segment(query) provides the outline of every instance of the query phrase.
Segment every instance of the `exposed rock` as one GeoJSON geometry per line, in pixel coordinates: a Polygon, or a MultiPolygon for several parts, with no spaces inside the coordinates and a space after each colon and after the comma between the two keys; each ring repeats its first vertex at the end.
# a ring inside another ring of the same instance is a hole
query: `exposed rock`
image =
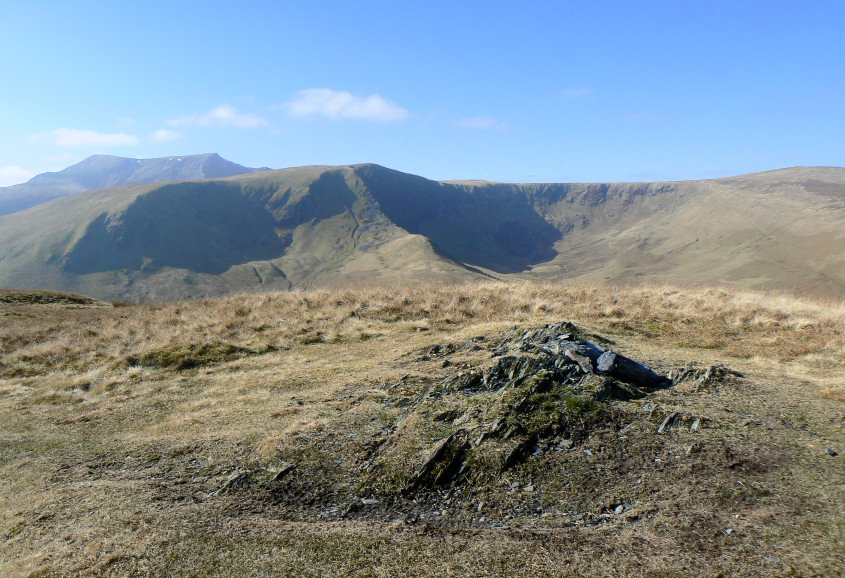
{"type": "Polygon", "coordinates": [[[600,355],[597,361],[597,368],[599,373],[610,373],[615,369],[616,365],[616,354],[610,351],[606,351],[600,355]]]}
{"type": "Polygon", "coordinates": [[[238,470],[229,475],[220,487],[214,494],[218,493],[236,490],[249,485],[256,470],[238,470]]]}
{"type": "Polygon", "coordinates": [[[679,414],[675,412],[666,417],[659,427],[656,433],[660,434],[669,429],[677,418],[679,414]]]}
{"type": "Polygon", "coordinates": [[[671,385],[671,380],[665,376],[660,375],[644,365],[615,352],[610,351],[592,342],[577,338],[577,329],[571,323],[563,322],[518,334],[514,331],[510,332],[494,351],[496,355],[515,350],[526,352],[541,352],[551,356],[559,357],[562,353],[565,358],[577,364],[584,373],[593,373],[593,364],[598,364],[603,355],[602,368],[599,372],[640,388],[649,389],[665,388],[671,385]],[[588,362],[580,358],[588,358],[588,362]]]}
{"type": "Polygon", "coordinates": [[[416,359],[416,361],[426,361],[453,353],[457,350],[457,345],[449,343],[451,344],[435,345],[429,348],[423,355],[416,359]]]}
{"type": "Polygon", "coordinates": [[[572,446],[572,441],[569,439],[564,439],[559,442],[555,447],[555,451],[568,451],[572,446]]]}
{"type": "Polygon", "coordinates": [[[694,391],[698,391],[702,387],[710,387],[718,383],[726,383],[745,376],[741,373],[736,371],[725,365],[716,365],[703,368],[697,367],[694,363],[686,367],[675,370],[671,370],[667,376],[671,381],[673,385],[678,385],[684,383],[695,383],[694,391]]]}
{"type": "Polygon", "coordinates": [[[825,451],[826,455],[834,457],[838,455],[838,454],[836,451],[831,448],[826,448],[825,451]]]}
{"type": "Polygon", "coordinates": [[[284,462],[279,470],[273,473],[271,480],[277,482],[281,480],[296,468],[295,464],[286,462],[284,462]]]}
{"type": "Polygon", "coordinates": [[[589,374],[593,373],[592,361],[586,356],[580,354],[574,347],[566,350],[564,354],[566,358],[576,363],[585,374],[589,374]]]}
{"type": "MultiPolygon", "coordinates": [[[[496,479],[512,468],[531,459],[540,459],[547,450],[566,451],[578,446],[597,425],[615,420],[609,401],[642,399],[651,391],[690,379],[716,384],[722,377],[739,375],[721,366],[700,370],[691,366],[673,372],[671,378],[660,375],[645,365],[579,337],[576,327],[565,321],[529,330],[513,329],[496,340],[486,337],[473,339],[464,344],[433,345],[423,352],[429,360],[485,345],[493,354],[490,362],[463,370],[440,359],[438,365],[455,368],[453,373],[408,400],[389,434],[367,457],[368,482],[361,488],[369,491],[419,495],[423,491],[443,491],[468,482],[496,479]]],[[[663,434],[679,420],[678,412],[666,416],[657,431],[663,434]]],[[[658,406],[652,403],[642,406],[653,413],[658,406]]],[[[613,344],[597,336],[590,336],[601,344],[613,344]]],[[[689,431],[695,432],[702,421],[696,420],[689,431]]],[[[594,452],[584,449],[588,457],[594,452]]]]}
{"type": "Polygon", "coordinates": [[[434,449],[418,470],[408,485],[407,490],[414,490],[423,485],[442,485],[451,480],[460,468],[463,456],[469,445],[466,439],[466,432],[458,429],[436,445],[434,449]]]}

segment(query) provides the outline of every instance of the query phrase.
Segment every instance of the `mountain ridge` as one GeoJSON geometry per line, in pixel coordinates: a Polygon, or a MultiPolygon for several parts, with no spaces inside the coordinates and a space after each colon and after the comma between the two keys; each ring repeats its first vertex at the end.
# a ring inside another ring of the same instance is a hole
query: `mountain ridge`
{"type": "Polygon", "coordinates": [[[494,278],[563,281],[713,283],[831,297],[845,295],[845,169],[834,167],[790,168],[712,180],[644,183],[495,183],[436,181],[369,163],[350,165],[297,167],[214,179],[125,185],[65,197],[0,218],[0,286],[70,290],[112,300],[178,299],[247,291],[302,289],[413,280],[456,283],[494,278]]]}
{"type": "Polygon", "coordinates": [[[176,156],[142,159],[96,154],[60,171],[43,173],[37,175],[25,183],[0,188],[0,215],[16,212],[61,196],[120,185],[175,180],[216,178],[269,170],[265,168],[251,168],[242,166],[222,158],[216,153],[205,153],[197,155],[176,156]]]}

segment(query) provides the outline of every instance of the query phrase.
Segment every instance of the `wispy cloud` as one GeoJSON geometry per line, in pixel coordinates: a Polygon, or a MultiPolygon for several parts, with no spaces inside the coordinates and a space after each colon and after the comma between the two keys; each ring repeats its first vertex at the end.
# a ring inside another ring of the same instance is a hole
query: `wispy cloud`
{"type": "Polygon", "coordinates": [[[200,115],[189,115],[169,120],[167,123],[171,126],[213,126],[239,128],[257,128],[267,125],[267,121],[263,118],[257,115],[239,112],[237,109],[229,105],[224,104],[209,111],[208,113],[200,115]]]}
{"type": "Polygon", "coordinates": [[[27,170],[15,165],[10,165],[6,166],[0,167],[0,186],[8,186],[21,183],[26,181],[33,177],[35,173],[27,170]]]}
{"type": "Polygon", "coordinates": [[[178,140],[184,137],[182,134],[176,131],[164,129],[158,129],[150,135],[152,139],[161,142],[168,142],[178,140]]]}
{"type": "Polygon", "coordinates": [[[281,106],[290,116],[302,118],[321,116],[332,119],[358,119],[385,122],[398,121],[404,119],[409,115],[407,110],[377,94],[366,96],[357,96],[345,91],[340,91],[324,88],[316,88],[298,91],[295,97],[281,106]]]}
{"type": "Polygon", "coordinates": [[[34,134],[30,138],[30,142],[47,143],[61,147],[84,147],[133,146],[138,144],[139,140],[136,136],[125,133],[100,133],[89,130],[60,128],[50,132],[34,134]]]}
{"type": "Polygon", "coordinates": [[[506,130],[510,126],[492,117],[480,116],[475,117],[466,117],[459,119],[456,123],[458,127],[470,130],[506,130]]]}
{"type": "Polygon", "coordinates": [[[590,96],[594,93],[593,89],[586,87],[573,87],[562,90],[560,94],[565,99],[570,100],[582,98],[590,96]]]}

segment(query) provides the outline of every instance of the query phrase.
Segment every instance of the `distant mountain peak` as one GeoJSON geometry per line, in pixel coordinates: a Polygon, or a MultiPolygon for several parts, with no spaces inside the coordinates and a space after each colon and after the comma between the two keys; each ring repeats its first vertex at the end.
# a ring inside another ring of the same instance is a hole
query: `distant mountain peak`
{"type": "Polygon", "coordinates": [[[94,154],[60,171],[39,174],[23,184],[0,189],[0,215],[19,211],[55,198],[96,189],[122,185],[175,180],[193,180],[226,177],[267,170],[267,168],[250,168],[231,162],[214,152],[195,155],[183,155],[153,158],[131,158],[100,154],[94,154]]]}

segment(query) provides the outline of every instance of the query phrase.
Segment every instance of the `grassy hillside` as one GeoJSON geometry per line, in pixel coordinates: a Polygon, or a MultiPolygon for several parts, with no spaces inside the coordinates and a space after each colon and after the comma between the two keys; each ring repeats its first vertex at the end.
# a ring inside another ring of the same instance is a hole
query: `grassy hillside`
{"type": "Polygon", "coordinates": [[[234,293],[416,281],[460,283],[471,280],[514,279],[635,283],[718,284],[826,297],[845,295],[845,168],[797,168],[716,180],[658,183],[577,184],[514,184],[471,182],[438,182],[373,165],[303,167],[209,180],[123,186],[68,197],[0,218],[0,286],[76,291],[105,299],[136,301],[193,298],[234,293]]]}
{"type": "Polygon", "coordinates": [[[413,236],[387,219],[351,167],[305,167],[209,181],[183,181],[174,183],[125,186],[62,198],[0,219],[0,286],[49,288],[77,291],[105,299],[134,301],[194,297],[245,291],[262,291],[330,285],[363,276],[349,268],[376,259],[369,282],[399,281],[411,270],[432,281],[463,281],[483,276],[435,252],[428,243],[410,242],[413,236]],[[400,267],[392,259],[398,245],[413,253],[402,258],[408,267],[400,267]]]}
{"type": "Polygon", "coordinates": [[[724,179],[648,185],[641,195],[628,199],[630,189],[645,188],[637,185],[610,185],[607,195],[617,200],[615,212],[585,211],[579,208],[589,202],[566,200],[552,205],[550,210],[564,216],[582,210],[587,226],[573,229],[556,247],[558,255],[553,261],[536,266],[533,271],[547,278],[574,278],[605,281],[658,280],[676,282],[722,283],[761,289],[789,290],[821,296],[840,296],[845,294],[845,185],[845,168],[795,168],[724,179]]]}
{"type": "Polygon", "coordinates": [[[840,575],[845,569],[842,454],[845,446],[845,305],[749,292],[655,286],[631,289],[586,285],[559,286],[526,284],[401,287],[242,295],[215,300],[113,307],[37,304],[31,299],[0,299],[0,515],[0,573],[5,575],[138,574],[436,576],[454,574],[513,576],[592,575],[840,575]],[[516,374],[545,359],[532,343],[550,331],[567,333],[611,349],[673,377],[670,387],[644,390],[581,371],[563,359],[520,378],[516,374]],[[558,368],[575,378],[557,382],[558,368]]]}

